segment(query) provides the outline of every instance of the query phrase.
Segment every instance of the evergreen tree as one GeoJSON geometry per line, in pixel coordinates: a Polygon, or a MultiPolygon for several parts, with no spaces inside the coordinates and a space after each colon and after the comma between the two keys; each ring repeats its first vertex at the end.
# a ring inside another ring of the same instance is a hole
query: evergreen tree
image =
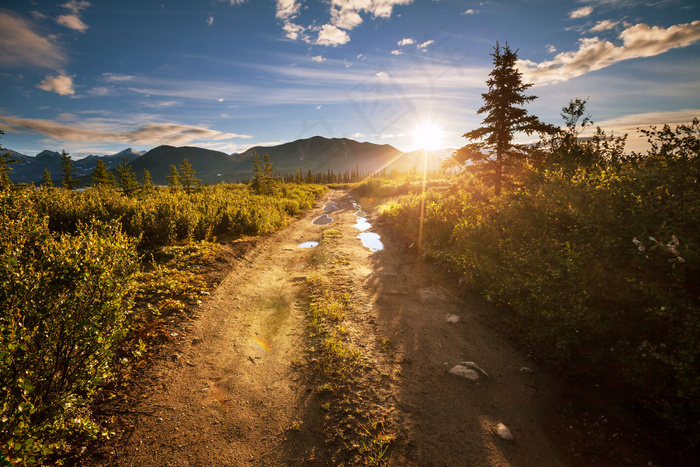
{"type": "Polygon", "coordinates": [[[494,184],[496,195],[501,193],[503,170],[504,164],[513,158],[526,155],[525,149],[521,146],[513,143],[513,137],[515,132],[523,132],[529,135],[535,132],[549,134],[557,131],[556,127],[541,122],[537,116],[529,115],[522,105],[538,97],[525,95],[525,91],[533,85],[522,83],[522,74],[515,67],[517,59],[517,51],[511,51],[507,44],[502,49],[497,42],[492,55],[494,67],[487,82],[488,92],[483,94],[484,105],[477,110],[477,114],[486,114],[481,127],[466,133],[462,135],[469,140],[483,140],[479,147],[471,149],[479,149],[483,147],[492,151],[495,156],[495,161],[490,161],[494,166],[495,179],[494,184]]]}
{"type": "Polygon", "coordinates": [[[149,191],[153,190],[155,186],[149,171],[146,169],[144,169],[142,178],[144,190],[149,191]]]}
{"type": "Polygon", "coordinates": [[[126,158],[123,157],[120,164],[117,168],[117,181],[119,186],[125,195],[130,197],[136,194],[140,187],[135,174],[131,166],[128,162],[126,158]]]}
{"type": "Polygon", "coordinates": [[[301,168],[298,168],[296,172],[296,175],[294,181],[295,183],[300,184],[304,182],[304,177],[303,177],[301,168]]]}
{"type": "Polygon", "coordinates": [[[172,191],[178,190],[182,186],[180,182],[180,176],[176,166],[171,164],[170,169],[170,174],[166,178],[168,185],[172,191]]]}
{"type": "Polygon", "coordinates": [[[75,171],[70,155],[64,149],[61,155],[62,177],[61,183],[63,188],[70,190],[74,189],[78,182],[73,178],[75,171]]]}
{"type": "Polygon", "coordinates": [[[93,186],[114,186],[114,177],[107,169],[106,163],[102,160],[98,160],[95,168],[92,174],[92,182],[93,186]]]}
{"type": "Polygon", "coordinates": [[[51,177],[51,175],[48,169],[44,168],[43,175],[42,187],[49,188],[54,186],[53,181],[51,177]]]}
{"type": "Polygon", "coordinates": [[[195,171],[192,166],[188,159],[183,159],[183,160],[180,166],[180,182],[189,195],[192,191],[192,189],[200,185],[201,181],[197,178],[196,179],[195,171]]]}
{"type": "MultiPolygon", "coordinates": [[[[10,153],[0,146],[0,189],[4,189],[9,187],[13,184],[9,178],[9,174],[13,169],[9,166],[18,160],[11,158],[10,153]]],[[[5,133],[0,129],[0,136],[5,133]]]]}
{"type": "Polygon", "coordinates": [[[315,178],[310,169],[309,169],[306,175],[305,182],[306,183],[312,184],[315,183],[315,178]]]}

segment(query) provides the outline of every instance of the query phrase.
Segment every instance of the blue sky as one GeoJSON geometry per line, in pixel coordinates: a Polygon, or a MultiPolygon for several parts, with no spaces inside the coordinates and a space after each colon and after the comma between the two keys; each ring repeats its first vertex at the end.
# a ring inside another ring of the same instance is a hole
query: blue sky
{"type": "MultiPolygon", "coordinates": [[[[517,49],[526,81],[536,83],[530,92],[540,97],[526,108],[548,123],[561,124],[560,109],[572,99],[589,97],[588,110],[597,126],[633,135],[638,125],[688,122],[700,113],[700,8],[694,0],[467,1],[463,0],[121,0],[19,1],[5,0],[0,8],[0,127],[4,132],[1,145],[32,156],[44,149],[66,150],[77,158],[90,154],[111,154],[128,147],[145,151],[161,144],[198,146],[233,153],[255,145],[277,144],[311,136],[341,137],[392,145],[406,152],[417,148],[415,129],[427,123],[440,132],[440,146],[458,147],[467,143],[460,135],[479,126],[483,117],[478,115],[496,41],[517,49]]],[[[633,137],[627,149],[641,147],[633,137]]]]}

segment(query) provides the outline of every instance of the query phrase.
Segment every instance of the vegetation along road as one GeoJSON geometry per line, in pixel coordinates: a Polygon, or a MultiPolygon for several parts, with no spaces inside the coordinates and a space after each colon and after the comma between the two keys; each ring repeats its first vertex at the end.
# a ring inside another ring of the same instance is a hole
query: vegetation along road
{"type": "MultiPolygon", "coordinates": [[[[173,333],[173,346],[136,384],[139,402],[122,415],[114,439],[98,443],[95,451],[81,458],[84,465],[394,465],[511,466],[616,465],[613,458],[583,452],[582,433],[568,425],[576,415],[564,411],[563,386],[514,349],[503,334],[486,325],[493,306],[482,299],[459,293],[449,273],[417,259],[417,247],[407,247],[385,235],[368,249],[358,237],[359,233],[384,233],[372,199],[355,199],[344,190],[327,192],[317,205],[289,226],[265,238],[258,247],[248,252],[199,308],[198,316],[179,332],[173,333]],[[322,226],[311,222],[326,213],[333,221],[322,226]],[[461,376],[449,372],[461,364],[461,376]]],[[[637,449],[618,441],[616,449],[637,449]]]]}

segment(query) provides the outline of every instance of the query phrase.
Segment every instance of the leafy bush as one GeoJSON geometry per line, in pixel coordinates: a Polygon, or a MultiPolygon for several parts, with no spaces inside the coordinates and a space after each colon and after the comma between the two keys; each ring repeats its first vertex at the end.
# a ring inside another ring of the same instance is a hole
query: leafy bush
{"type": "Polygon", "coordinates": [[[127,238],[116,225],[96,223],[91,226],[78,225],[74,234],[51,235],[47,219],[30,210],[23,209],[27,201],[26,193],[0,194],[0,360],[0,383],[4,396],[1,408],[0,448],[11,463],[32,464],[67,448],[70,438],[77,434],[98,435],[100,429],[91,421],[87,403],[99,384],[110,374],[109,363],[113,348],[126,332],[130,296],[138,263],[134,241],[127,238]]]}
{"type": "MultiPolygon", "coordinates": [[[[585,373],[593,368],[597,376],[616,379],[636,391],[637,399],[687,433],[697,433],[700,426],[700,256],[700,232],[697,227],[700,199],[697,144],[693,144],[666,144],[663,155],[653,150],[646,158],[637,155],[617,161],[615,165],[583,168],[533,170],[524,163],[518,168],[520,182],[498,197],[481,182],[478,168],[465,171],[451,188],[402,197],[384,206],[383,215],[395,221],[394,229],[411,241],[418,241],[420,231],[424,253],[455,263],[484,295],[516,312],[526,340],[542,357],[585,373]],[[673,147],[685,148],[681,155],[674,154],[673,147]],[[686,147],[696,148],[689,155],[686,147]]],[[[671,139],[674,133],[665,129],[658,133],[671,139]]]]}

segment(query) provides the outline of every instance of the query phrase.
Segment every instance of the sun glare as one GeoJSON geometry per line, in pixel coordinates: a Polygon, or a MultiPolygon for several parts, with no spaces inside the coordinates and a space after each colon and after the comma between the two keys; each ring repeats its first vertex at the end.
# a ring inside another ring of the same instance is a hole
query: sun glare
{"type": "Polygon", "coordinates": [[[424,123],[417,127],[413,132],[414,140],[417,147],[421,149],[432,150],[436,149],[440,146],[442,138],[442,130],[436,125],[432,123],[424,123]]]}

